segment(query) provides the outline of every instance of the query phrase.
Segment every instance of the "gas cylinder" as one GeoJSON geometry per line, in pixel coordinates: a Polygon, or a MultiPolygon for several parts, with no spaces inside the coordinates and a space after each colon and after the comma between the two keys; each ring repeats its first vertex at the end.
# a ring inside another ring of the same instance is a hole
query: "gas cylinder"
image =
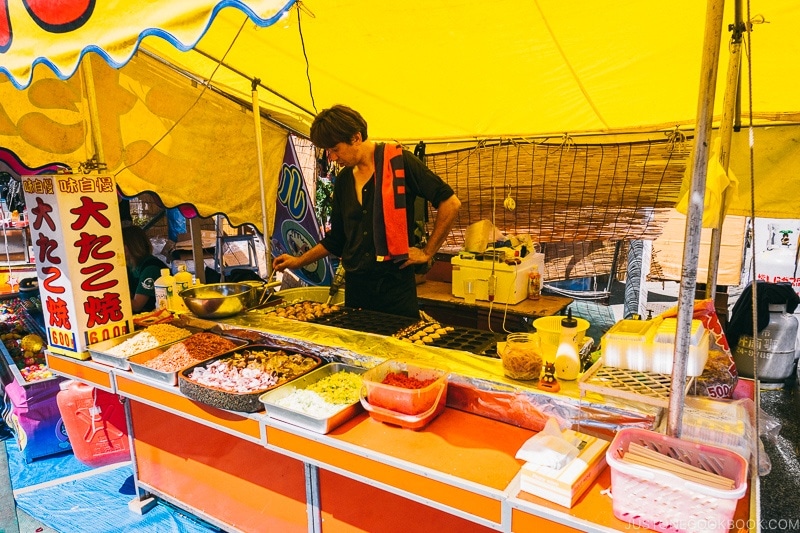
{"type": "Polygon", "coordinates": [[[124,461],[131,459],[127,426],[123,406],[116,395],[76,381],[69,380],[61,383],[56,399],[60,413],[76,458],[83,463],[91,467],[97,467],[124,461]]]}
{"type": "MultiPolygon", "coordinates": [[[[794,369],[798,322],[795,316],[787,313],[786,303],[781,304],[769,304],[769,323],[764,329],[758,332],[755,351],[758,358],[758,380],[767,383],[780,383],[790,376],[794,369]]],[[[733,352],[734,359],[739,375],[746,378],[754,378],[754,358],[753,339],[752,335],[741,335],[733,352]]]]}

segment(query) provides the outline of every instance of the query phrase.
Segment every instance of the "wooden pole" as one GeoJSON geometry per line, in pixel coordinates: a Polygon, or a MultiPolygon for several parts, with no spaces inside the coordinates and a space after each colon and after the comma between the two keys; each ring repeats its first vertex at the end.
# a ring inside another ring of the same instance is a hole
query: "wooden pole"
{"type": "Polygon", "coordinates": [[[100,124],[99,113],[97,105],[97,100],[91,64],[91,54],[86,54],[81,62],[84,85],[87,97],[87,105],[89,113],[91,133],[91,137],[96,158],[96,162],[99,168],[104,168],[106,163],[104,153],[100,129],[100,124]]]}
{"type": "Polygon", "coordinates": [[[724,6],[724,0],[708,0],[707,5],[699,92],[696,119],[695,135],[684,245],[683,263],[678,303],[678,314],[668,418],[668,434],[680,438],[685,391],[686,371],[697,281],[697,268],[701,236],[709,147],[711,138],[718,63],[724,6]]]}
{"type": "MultiPolygon", "coordinates": [[[[734,25],[732,29],[732,35],[726,85],[726,90],[724,95],[723,112],[719,133],[720,141],[720,163],[723,169],[727,173],[729,169],[730,157],[730,149],[733,129],[737,118],[739,97],[738,93],[741,62],[741,56],[743,25],[741,10],[741,0],[735,0],[736,5],[734,25]]],[[[716,282],[719,268],[722,228],[724,219],[724,209],[728,192],[724,190],[721,200],[721,215],[716,226],[712,231],[706,287],[706,298],[715,299],[717,286],[716,282]]]]}
{"type": "Polygon", "coordinates": [[[262,232],[265,254],[266,278],[271,280],[272,272],[272,265],[270,259],[270,238],[271,228],[268,224],[265,193],[264,172],[264,167],[262,149],[262,139],[260,105],[260,101],[258,93],[258,84],[261,80],[255,79],[252,82],[252,89],[251,93],[253,114],[255,123],[255,129],[260,192],[262,216],[262,232]]]}

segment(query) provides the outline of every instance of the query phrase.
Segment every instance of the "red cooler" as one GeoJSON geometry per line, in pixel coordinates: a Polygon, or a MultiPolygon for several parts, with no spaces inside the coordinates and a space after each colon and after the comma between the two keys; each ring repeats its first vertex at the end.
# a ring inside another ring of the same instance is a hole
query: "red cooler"
{"type": "Polygon", "coordinates": [[[98,467],[131,459],[127,429],[123,405],[118,396],[76,381],[66,381],[61,383],[61,389],[57,395],[57,403],[76,458],[88,466],[98,467]]]}

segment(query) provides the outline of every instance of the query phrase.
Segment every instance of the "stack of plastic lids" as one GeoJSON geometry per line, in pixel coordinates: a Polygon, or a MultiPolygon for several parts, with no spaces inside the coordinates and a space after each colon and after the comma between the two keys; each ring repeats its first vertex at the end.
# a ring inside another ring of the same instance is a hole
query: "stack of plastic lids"
{"type": "Polygon", "coordinates": [[[647,321],[626,319],[618,322],[608,330],[601,340],[601,346],[604,366],[622,368],[638,371],[646,371],[650,370],[651,349],[652,341],[659,321],[647,321]]]}
{"type": "MultiPolygon", "coordinates": [[[[665,318],[658,327],[653,337],[651,371],[657,373],[668,374],[672,372],[675,339],[677,328],[677,318],[665,318]]],[[[692,319],[690,345],[687,363],[686,376],[698,376],[702,373],[708,358],[709,344],[709,335],[701,321],[692,319]]]]}

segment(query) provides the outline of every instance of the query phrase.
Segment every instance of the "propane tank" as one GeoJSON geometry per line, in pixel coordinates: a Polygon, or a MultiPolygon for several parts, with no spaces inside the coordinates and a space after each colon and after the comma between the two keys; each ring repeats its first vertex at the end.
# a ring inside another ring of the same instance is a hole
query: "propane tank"
{"type": "MultiPolygon", "coordinates": [[[[769,304],[769,323],[764,329],[758,332],[755,351],[758,359],[758,380],[767,383],[780,383],[790,376],[794,370],[795,356],[795,346],[798,329],[798,322],[794,315],[788,314],[786,303],[781,304],[769,304]]],[[[739,375],[746,378],[754,378],[754,362],[753,335],[741,335],[733,352],[735,364],[739,375]]]]}

